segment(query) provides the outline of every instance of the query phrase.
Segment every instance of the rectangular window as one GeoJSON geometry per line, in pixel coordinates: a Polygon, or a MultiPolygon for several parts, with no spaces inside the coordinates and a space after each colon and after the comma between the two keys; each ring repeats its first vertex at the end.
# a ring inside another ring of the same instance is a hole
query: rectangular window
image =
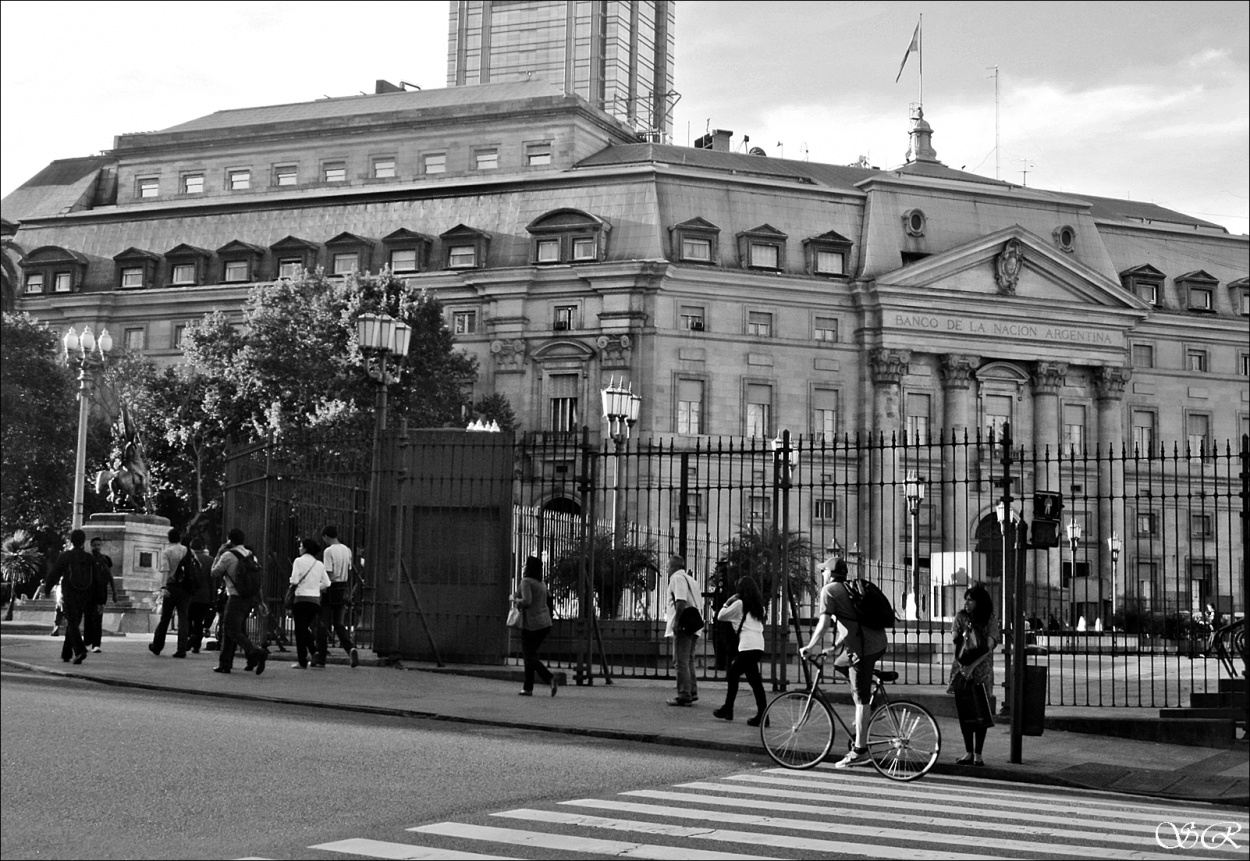
{"type": "Polygon", "coordinates": [[[1213,291],[1208,288],[1203,288],[1191,287],[1189,290],[1189,308],[1193,310],[1202,310],[1206,311],[1213,310],[1213,291]]]}
{"type": "Polygon", "coordinates": [[[187,194],[196,194],[204,192],[204,176],[201,172],[196,174],[187,174],[182,177],[182,193],[187,194]]]}
{"type": "Polygon", "coordinates": [[[470,245],[466,246],[455,246],[449,249],[448,256],[448,264],[449,268],[473,268],[476,264],[476,250],[475,246],[470,245]]]}
{"type": "Polygon", "coordinates": [[[1151,305],[1156,307],[1159,303],[1158,298],[1158,285],[1152,282],[1143,282],[1139,281],[1135,283],[1135,291],[1138,298],[1151,305]]]}
{"type": "Polygon", "coordinates": [[[536,261],[540,263],[546,263],[559,262],[559,239],[545,239],[539,240],[536,244],[536,261]]]}
{"type": "Polygon", "coordinates": [[[346,275],[357,271],[359,264],[359,255],[356,251],[347,253],[337,253],[333,255],[332,263],[333,275],[346,275]]]}
{"type": "Polygon", "coordinates": [[[275,166],[274,173],[274,184],[277,186],[294,186],[298,184],[298,168],[294,165],[275,166]]]}
{"type": "Polygon", "coordinates": [[[1157,514],[1152,511],[1143,511],[1138,513],[1136,518],[1137,524],[1137,534],[1140,536],[1151,536],[1157,534],[1157,514]]]}
{"type": "Polygon", "coordinates": [[[779,250],[777,246],[772,244],[751,242],[749,246],[749,265],[753,267],[762,268],[777,269],[779,265],[779,250]]]}
{"type": "Polygon", "coordinates": [[[832,499],[819,498],[813,500],[813,518],[822,521],[831,522],[836,520],[836,501],[832,499]]]}
{"type": "Polygon", "coordinates": [[[1071,457],[1078,457],[1084,455],[1086,416],[1086,408],[1082,405],[1064,405],[1063,412],[1064,453],[1071,457]]]}
{"type": "Polygon", "coordinates": [[[749,437],[770,437],[772,426],[771,420],[772,390],[771,385],[755,384],[748,384],[746,388],[746,422],[745,435],[749,437]]]}
{"type": "Polygon", "coordinates": [[[828,342],[833,343],[838,341],[838,319],[830,317],[814,317],[813,339],[817,341],[828,342]]]}
{"type": "Polygon", "coordinates": [[[143,267],[128,267],[121,270],[121,286],[124,288],[142,288],[144,285],[144,271],[143,267]]]}
{"type": "Polygon", "coordinates": [[[1214,577],[1214,563],[1204,560],[1191,560],[1189,566],[1190,579],[1189,586],[1189,596],[1190,610],[1194,612],[1205,611],[1209,587],[1214,577]]]}
{"type": "Polygon", "coordinates": [[[707,239],[691,238],[682,238],[681,259],[708,263],[711,259],[711,241],[707,239]]]}
{"type": "Polygon", "coordinates": [[[1186,348],[1186,368],[1192,372],[1206,372],[1208,369],[1208,354],[1206,350],[1195,348],[1186,348]]]}
{"type": "Polygon", "coordinates": [[[417,257],[418,253],[416,249],[397,249],[390,252],[389,261],[389,266],[392,272],[415,272],[418,268],[418,261],[417,257]]]}
{"type": "Polygon", "coordinates": [[[1155,576],[1155,564],[1150,562],[1137,562],[1138,597],[1141,609],[1147,611],[1153,608],[1154,601],[1155,576]]]}
{"type": "Polygon", "coordinates": [[[427,175],[438,174],[442,174],[446,172],[446,153],[427,153],[422,158],[422,172],[427,175]]]}
{"type": "Polygon", "coordinates": [[[764,495],[751,495],[749,498],[749,518],[753,520],[767,520],[771,518],[771,498],[764,495]]]}
{"type": "Polygon", "coordinates": [[[838,413],[838,394],[837,390],[817,389],[813,393],[813,410],[812,433],[815,442],[832,443],[836,437],[838,413]]]}
{"type": "Polygon", "coordinates": [[[373,178],[394,178],[396,175],[396,161],[394,157],[382,157],[373,159],[373,178]]]}
{"type": "Polygon", "coordinates": [[[680,379],[678,383],[677,424],[676,432],[680,434],[703,434],[702,411],[704,392],[704,384],[702,380],[680,379]]]}
{"type": "Polygon", "coordinates": [[[557,306],[554,310],[553,321],[555,330],[570,330],[575,328],[577,310],[577,306],[557,306]]]}
{"type": "Polygon", "coordinates": [[[684,501],[685,515],[687,520],[701,520],[705,519],[705,511],[703,495],[702,493],[687,492],[684,497],[684,501]]]}
{"type": "Polygon", "coordinates": [[[241,283],[246,282],[250,279],[249,262],[245,260],[238,260],[234,261],[226,261],[224,267],[223,280],[228,283],[241,283]]]}
{"type": "Polygon", "coordinates": [[[174,286],[193,285],[196,283],[196,268],[195,264],[177,264],[172,267],[171,282],[174,286]]]}
{"type": "Polygon", "coordinates": [[[1002,439],[1003,426],[1011,421],[1012,400],[1010,396],[994,395],[986,395],[983,400],[983,407],[984,413],[983,428],[987,442],[991,436],[996,443],[1002,439]]]}
{"type": "Polygon", "coordinates": [[[845,274],[845,257],[842,252],[817,250],[816,255],[816,271],[820,274],[826,274],[841,275],[845,274]]]}
{"type": "Polygon", "coordinates": [[[1243,289],[1239,291],[1238,302],[1240,316],[1250,316],[1250,289],[1243,289]]]}
{"type": "Polygon", "coordinates": [[[138,196],[141,198],[153,198],[159,196],[159,180],[156,178],[141,178],[137,180],[138,186],[138,196]]]}
{"type": "Polygon", "coordinates": [[[228,183],[230,190],[234,191],[250,189],[250,170],[244,169],[228,171],[228,183]]]}
{"type": "Polygon", "coordinates": [[[461,311],[454,311],[452,315],[453,325],[453,334],[458,335],[472,334],[477,332],[477,312],[474,310],[465,310],[461,311]]]}
{"type": "Polygon", "coordinates": [[[1152,411],[1134,410],[1132,414],[1132,424],[1133,444],[1139,455],[1148,456],[1154,453],[1155,427],[1155,415],[1152,411]]]}
{"type": "Polygon", "coordinates": [[[1210,435],[1210,417],[1204,414],[1191,414],[1186,416],[1187,438],[1190,457],[1198,457],[1208,452],[1210,435]]]}
{"type": "Polygon", "coordinates": [[[497,149],[493,148],[483,149],[475,150],[473,154],[474,162],[474,169],[480,171],[498,169],[499,154],[497,149]]]}
{"type": "Polygon", "coordinates": [[[322,181],[327,183],[344,182],[347,178],[345,162],[328,162],[323,165],[322,176],[322,181]]]}
{"type": "Polygon", "coordinates": [[[1238,367],[1241,377],[1250,376],[1250,352],[1240,352],[1238,358],[1238,367]]]}
{"type": "Polygon", "coordinates": [[[550,142],[527,144],[525,156],[527,166],[539,166],[550,165],[552,161],[552,151],[550,142]]]}
{"type": "Polygon", "coordinates": [[[1140,368],[1154,368],[1154,349],[1152,345],[1134,344],[1131,349],[1131,363],[1133,367],[1140,368]]]}
{"type": "Polygon", "coordinates": [[[1210,537],[1212,534],[1212,516],[1209,514],[1190,514],[1190,535],[1196,537],[1210,537]]]}
{"type": "Polygon", "coordinates": [[[124,330],[124,345],[128,350],[137,351],[142,351],[145,347],[145,330],[142,328],[130,328],[124,330]]]}
{"type": "Polygon", "coordinates": [[[931,398],[930,394],[908,393],[907,398],[907,440],[914,444],[929,441],[931,409],[931,398]]]}
{"type": "Polygon", "coordinates": [[[44,290],[44,275],[41,273],[31,273],[26,276],[25,287],[25,293],[30,294],[41,294],[44,290]]]}
{"type": "Polygon", "coordinates": [[[54,293],[66,293],[71,292],[73,283],[72,273],[67,272],[58,272],[54,274],[53,289],[54,293]]]}
{"type": "Polygon", "coordinates": [[[578,430],[578,388],[579,378],[577,374],[560,374],[549,377],[551,391],[550,404],[550,431],[566,433],[578,430]]]}
{"type": "Polygon", "coordinates": [[[181,349],[187,328],[187,324],[176,324],[172,327],[171,346],[174,349],[181,349]]]}
{"type": "Polygon", "coordinates": [[[703,331],[705,327],[705,309],[701,306],[686,306],[682,305],[679,310],[680,322],[681,328],[690,331],[703,331]]]}
{"type": "Polygon", "coordinates": [[[598,255],[598,247],[595,238],[576,238],[573,240],[572,255],[573,261],[584,261],[597,259],[598,255]]]}
{"type": "Polygon", "coordinates": [[[764,338],[771,337],[772,331],[772,314],[767,312],[748,312],[747,329],[747,334],[751,336],[764,338]]]}
{"type": "Polygon", "coordinates": [[[278,264],[278,277],[284,279],[296,279],[302,274],[303,268],[303,260],[300,258],[289,258],[280,260],[278,264]]]}

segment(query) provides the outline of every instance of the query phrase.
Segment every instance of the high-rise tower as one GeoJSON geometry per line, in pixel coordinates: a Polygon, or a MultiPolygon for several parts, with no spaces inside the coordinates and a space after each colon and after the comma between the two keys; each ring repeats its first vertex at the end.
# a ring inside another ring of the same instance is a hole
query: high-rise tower
{"type": "Polygon", "coordinates": [[[673,91],[674,5],[673,0],[539,0],[535,2],[503,2],[499,0],[451,0],[447,86],[509,81],[535,76],[556,83],[660,142],[671,140],[673,91]]]}

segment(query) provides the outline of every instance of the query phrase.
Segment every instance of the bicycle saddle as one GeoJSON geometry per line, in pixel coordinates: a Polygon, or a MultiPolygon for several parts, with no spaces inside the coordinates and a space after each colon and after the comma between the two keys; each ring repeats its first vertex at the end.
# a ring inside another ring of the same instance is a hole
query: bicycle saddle
{"type": "Polygon", "coordinates": [[[884,683],[896,681],[900,674],[896,671],[890,671],[880,672],[874,671],[873,675],[878,680],[884,683]]]}

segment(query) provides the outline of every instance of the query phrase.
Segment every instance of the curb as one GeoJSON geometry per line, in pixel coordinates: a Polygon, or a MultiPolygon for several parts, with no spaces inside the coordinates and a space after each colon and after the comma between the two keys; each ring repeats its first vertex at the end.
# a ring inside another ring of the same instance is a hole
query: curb
{"type": "MultiPolygon", "coordinates": [[[[315,708],[324,710],[543,732],[584,737],[753,755],[764,755],[759,745],[696,739],[635,731],[535,725],[516,721],[464,717],[430,712],[375,706],[338,704],[228,691],[208,691],[133,681],[101,678],[67,670],[61,670],[0,658],[0,665],[43,675],[86,681],[113,687],[172,692],[192,696],[315,708]]],[[[1174,801],[1244,807],[1250,806],[1250,796],[1232,797],[1189,796],[1137,791],[1108,790],[1104,787],[1048,774],[1018,772],[1002,767],[990,766],[974,770],[951,763],[937,762],[930,773],[948,776],[979,777],[1013,783],[1116,792],[1120,794],[1174,801]]],[[[407,671],[426,672],[426,670],[403,668],[407,671]]]]}

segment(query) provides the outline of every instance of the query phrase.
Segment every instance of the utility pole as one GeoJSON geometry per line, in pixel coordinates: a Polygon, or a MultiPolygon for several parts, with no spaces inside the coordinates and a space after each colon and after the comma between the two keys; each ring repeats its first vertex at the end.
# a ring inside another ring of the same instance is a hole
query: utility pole
{"type": "Polygon", "coordinates": [[[995,85],[995,180],[1000,179],[1000,122],[999,79],[999,67],[996,65],[988,68],[993,70],[993,77],[995,85]]]}

